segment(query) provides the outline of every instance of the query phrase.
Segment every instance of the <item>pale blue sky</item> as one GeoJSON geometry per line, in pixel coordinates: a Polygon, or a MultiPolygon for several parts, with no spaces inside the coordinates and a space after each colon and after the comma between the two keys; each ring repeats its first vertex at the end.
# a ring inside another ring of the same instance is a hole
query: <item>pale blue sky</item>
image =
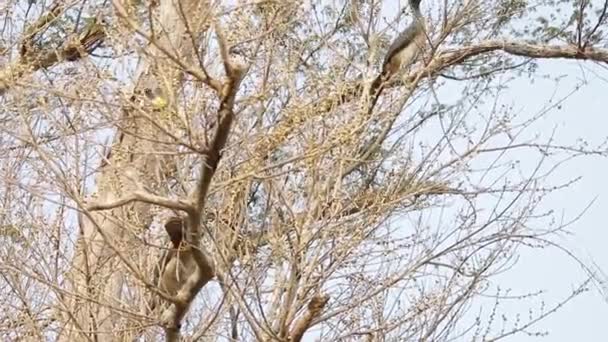
{"type": "MultiPolygon", "coordinates": [[[[542,208],[552,209],[570,219],[578,215],[591,201],[595,200],[587,212],[570,229],[576,234],[563,240],[564,244],[569,247],[585,262],[595,262],[605,273],[608,269],[608,232],[605,216],[608,206],[608,158],[592,156],[577,159],[561,166],[554,179],[570,179],[582,176],[581,180],[568,189],[561,190],[544,202],[542,208]]],[[[537,128],[538,133],[549,136],[555,127],[555,144],[562,145],[574,144],[578,138],[585,138],[592,146],[601,144],[608,137],[606,109],[608,104],[608,67],[588,62],[557,60],[541,61],[540,73],[548,73],[554,75],[565,75],[557,89],[558,93],[564,95],[583,79],[588,83],[566,101],[561,110],[552,111],[537,128]]],[[[522,291],[534,289],[544,289],[548,291],[544,297],[548,301],[557,301],[567,295],[585,275],[573,261],[557,250],[528,250],[524,249],[518,267],[502,277],[504,285],[522,291]]],[[[608,301],[593,287],[590,292],[580,296],[538,326],[550,331],[550,336],[542,340],[561,342],[566,341],[608,341],[608,301]]],[[[510,99],[533,112],[542,106],[556,89],[553,81],[536,79],[533,85],[527,80],[519,80],[513,83],[510,90],[503,99],[510,99]]],[[[530,341],[539,339],[519,335],[507,341],[530,341]]],[[[525,315],[528,307],[511,308],[525,315]]],[[[522,156],[522,158],[535,158],[535,156],[522,156]]]]}
{"type": "MultiPolygon", "coordinates": [[[[592,146],[601,145],[608,137],[608,66],[586,61],[556,60],[542,60],[533,84],[528,78],[523,77],[509,84],[510,88],[500,98],[501,103],[513,104],[523,117],[533,116],[552,98],[559,99],[571,92],[579,83],[584,85],[565,101],[560,110],[554,110],[534,125],[531,131],[540,135],[538,142],[543,143],[553,134],[555,145],[577,145],[578,139],[582,138],[592,146]],[[539,75],[561,76],[558,85],[551,79],[544,79],[539,75]]],[[[562,165],[550,179],[555,184],[579,177],[582,178],[569,188],[555,192],[544,201],[539,210],[555,210],[555,216],[568,221],[579,215],[587,206],[591,205],[581,218],[569,228],[573,235],[553,242],[560,242],[584,262],[592,266],[597,265],[608,277],[608,228],[604,215],[608,210],[608,158],[600,156],[578,157],[562,165]]],[[[572,259],[556,249],[525,249],[520,250],[521,254],[519,262],[515,268],[493,280],[503,288],[511,288],[514,295],[544,290],[545,294],[535,299],[506,303],[500,308],[512,318],[520,313],[525,323],[530,308],[536,312],[544,299],[547,308],[566,298],[587,276],[572,259]]],[[[543,338],[520,334],[504,339],[511,342],[545,341],[560,342],[583,341],[608,341],[608,298],[604,298],[597,288],[591,287],[590,291],[579,296],[536,326],[532,331],[548,331],[549,335],[543,338]]],[[[406,1],[384,1],[387,20],[394,18],[398,10],[391,6],[405,6],[406,1]]],[[[522,150],[521,161],[532,165],[539,160],[539,155],[528,150],[522,150]]],[[[406,26],[410,18],[403,17],[400,27],[406,26]]],[[[437,4],[423,2],[423,7],[432,7],[437,4]]],[[[604,296],[608,293],[608,285],[604,284],[604,296]]]]}

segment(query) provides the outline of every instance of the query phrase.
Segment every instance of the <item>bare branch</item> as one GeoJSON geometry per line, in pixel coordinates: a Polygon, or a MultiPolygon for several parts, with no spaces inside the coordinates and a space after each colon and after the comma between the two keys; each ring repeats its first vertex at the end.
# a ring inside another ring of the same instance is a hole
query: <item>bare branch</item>
{"type": "Polygon", "coordinates": [[[328,296],[317,295],[311,299],[308,305],[307,312],[295,322],[293,327],[290,333],[289,341],[297,342],[301,341],[304,334],[310,328],[312,321],[318,317],[329,300],[328,296]]]}
{"type": "Polygon", "coordinates": [[[47,69],[62,61],[75,61],[85,57],[99,47],[105,38],[105,33],[102,23],[95,22],[85,28],[76,39],[65,41],[63,46],[56,50],[34,50],[33,45],[31,41],[39,29],[51,23],[59,14],[63,10],[62,6],[57,5],[52,7],[50,11],[39,19],[39,21],[31,27],[22,43],[20,52],[22,58],[18,61],[0,70],[0,95],[4,94],[12,85],[16,79],[22,77],[26,74],[42,69],[47,69]]]}
{"type": "MultiPolygon", "coordinates": [[[[575,46],[569,45],[558,46],[526,43],[513,41],[487,41],[475,45],[450,51],[440,52],[421,73],[432,75],[448,67],[459,64],[472,57],[486,53],[497,51],[502,51],[514,55],[533,58],[557,58],[570,59],[589,60],[599,62],[608,63],[608,50],[588,47],[582,51],[575,46]]],[[[416,76],[410,76],[409,79],[413,79],[416,76]]]]}
{"type": "Polygon", "coordinates": [[[149,204],[161,206],[166,208],[188,212],[192,212],[194,209],[192,204],[186,201],[180,200],[171,200],[171,199],[145,192],[146,191],[139,190],[132,193],[115,201],[107,203],[96,203],[94,202],[87,205],[86,209],[90,211],[110,210],[137,201],[149,204]]]}
{"type": "MultiPolygon", "coordinates": [[[[222,150],[227,142],[234,116],[233,109],[235,96],[245,71],[243,67],[231,61],[229,55],[224,54],[224,63],[228,76],[228,80],[222,88],[220,105],[218,113],[219,120],[214,137],[204,156],[199,182],[194,194],[196,208],[189,216],[189,231],[186,237],[187,241],[192,247],[192,256],[197,265],[197,269],[184,283],[176,296],[177,300],[171,308],[163,313],[162,321],[166,323],[166,341],[179,341],[181,322],[191,303],[202,288],[215,274],[213,262],[201,248],[201,221],[208,190],[220,160],[222,150]]],[[[223,41],[223,36],[218,34],[219,39],[223,41]]],[[[226,43],[221,43],[224,47],[226,43]]]]}
{"type": "Polygon", "coordinates": [[[599,17],[595,26],[589,31],[587,35],[584,43],[582,49],[585,50],[587,46],[591,43],[594,34],[595,34],[606,18],[606,15],[608,11],[608,0],[605,0],[604,3],[602,11],[599,17]]]}

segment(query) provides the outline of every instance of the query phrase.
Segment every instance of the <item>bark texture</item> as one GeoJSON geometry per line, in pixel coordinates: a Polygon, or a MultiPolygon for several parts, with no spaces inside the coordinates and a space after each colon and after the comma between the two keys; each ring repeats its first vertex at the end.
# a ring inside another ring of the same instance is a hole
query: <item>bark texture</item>
{"type": "MultiPolygon", "coordinates": [[[[145,252],[146,246],[135,238],[152,223],[151,202],[128,201],[125,205],[110,205],[111,209],[106,211],[91,211],[104,206],[92,206],[82,215],[81,230],[69,280],[70,295],[65,299],[66,314],[61,316],[64,325],[60,341],[88,340],[105,341],[127,340],[136,336],[139,331],[130,329],[140,313],[123,303],[124,272],[132,272],[139,281],[148,283],[152,280],[146,270],[138,269],[134,261],[145,252]],[[125,329],[116,335],[118,329],[125,329]]],[[[154,109],[147,111],[147,117],[143,117],[131,108],[123,108],[122,128],[117,133],[112,149],[103,165],[97,181],[98,190],[94,199],[95,203],[108,204],[143,191],[162,193],[163,177],[171,174],[172,161],[161,153],[171,151],[171,145],[157,144],[156,139],[161,133],[157,124],[165,124],[172,119],[165,116],[167,111],[154,109]]],[[[184,1],[162,0],[158,9],[160,19],[158,31],[153,34],[144,32],[131,21],[123,4],[117,0],[113,2],[117,20],[136,34],[154,38],[149,44],[149,58],[140,66],[133,94],[153,93],[163,97],[168,102],[164,108],[175,108],[176,104],[169,102],[182,81],[185,70],[174,62],[176,58],[187,64],[195,58],[192,43],[201,33],[207,8],[206,1],[192,0],[184,1]]]]}

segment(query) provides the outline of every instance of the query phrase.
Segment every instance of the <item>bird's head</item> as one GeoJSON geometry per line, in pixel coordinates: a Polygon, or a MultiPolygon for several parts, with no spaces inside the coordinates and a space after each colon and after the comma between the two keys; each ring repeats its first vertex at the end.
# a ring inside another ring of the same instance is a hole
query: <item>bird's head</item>
{"type": "Polygon", "coordinates": [[[413,11],[415,12],[419,12],[420,10],[420,6],[421,0],[409,0],[409,4],[413,11]]]}
{"type": "Polygon", "coordinates": [[[185,219],[181,217],[171,217],[165,224],[165,229],[169,236],[174,248],[179,248],[182,241],[184,237],[185,229],[185,219]]]}

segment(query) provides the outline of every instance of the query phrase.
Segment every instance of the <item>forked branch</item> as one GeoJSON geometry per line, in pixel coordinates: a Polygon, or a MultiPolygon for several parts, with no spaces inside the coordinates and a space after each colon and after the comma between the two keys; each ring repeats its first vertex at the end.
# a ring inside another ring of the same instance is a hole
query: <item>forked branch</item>
{"type": "Polygon", "coordinates": [[[228,53],[219,26],[217,30],[225,69],[228,79],[223,86],[220,95],[220,106],[217,114],[219,123],[215,130],[213,139],[203,154],[203,159],[200,178],[194,193],[195,210],[188,217],[188,232],[185,237],[187,242],[192,248],[192,256],[197,266],[197,270],[187,278],[176,296],[177,301],[167,310],[163,314],[162,320],[165,324],[166,341],[178,341],[180,337],[180,330],[181,322],[193,300],[203,287],[213,278],[215,273],[212,260],[202,249],[201,240],[202,236],[201,223],[208,190],[221,158],[221,153],[228,139],[234,116],[233,110],[235,97],[242,79],[246,71],[242,66],[232,61],[228,53]]]}

